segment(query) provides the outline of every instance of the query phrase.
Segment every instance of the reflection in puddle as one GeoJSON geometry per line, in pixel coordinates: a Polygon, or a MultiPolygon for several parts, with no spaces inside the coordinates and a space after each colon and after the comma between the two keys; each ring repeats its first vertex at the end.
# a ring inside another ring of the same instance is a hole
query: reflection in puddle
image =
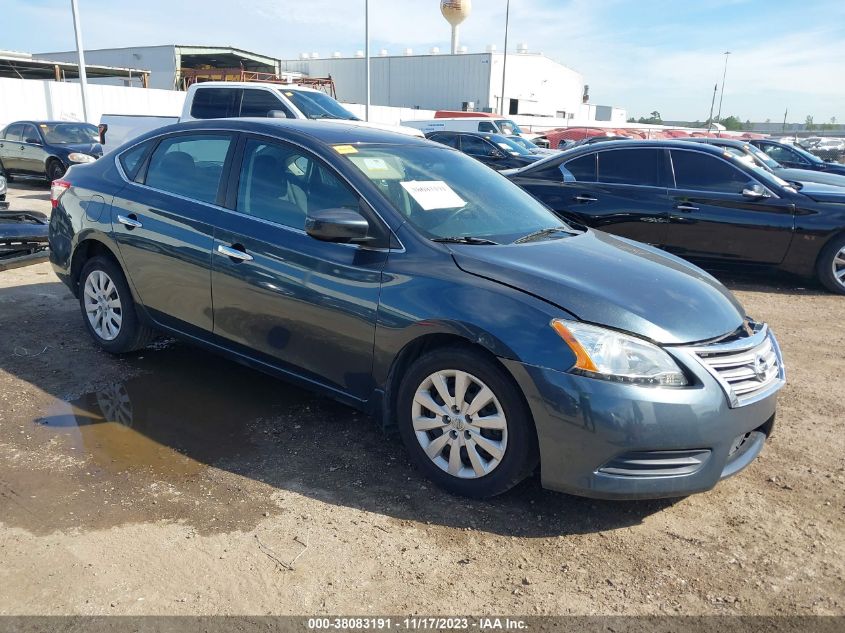
{"type": "Polygon", "coordinates": [[[193,475],[222,460],[239,459],[260,452],[260,444],[277,425],[257,430],[255,423],[269,418],[298,417],[315,406],[338,407],[350,415],[351,411],[273,378],[191,348],[175,347],[164,351],[148,353],[136,363],[146,373],[121,383],[113,384],[69,402],[59,401],[37,421],[42,426],[55,429],[73,451],[91,456],[92,466],[112,474],[135,470],[150,470],[160,476],[177,479],[193,475]]]}

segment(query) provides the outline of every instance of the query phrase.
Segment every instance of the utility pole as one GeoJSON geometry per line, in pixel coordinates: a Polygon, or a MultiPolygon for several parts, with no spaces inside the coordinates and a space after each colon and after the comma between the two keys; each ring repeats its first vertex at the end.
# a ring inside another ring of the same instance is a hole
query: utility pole
{"type": "Polygon", "coordinates": [[[510,0],[507,0],[506,7],[505,33],[504,44],[503,68],[502,85],[500,103],[500,114],[505,115],[505,90],[506,70],[508,50],[508,39],[509,17],[509,8],[510,0]]]}
{"type": "Polygon", "coordinates": [[[709,115],[708,120],[708,128],[707,126],[708,133],[712,129],[713,119],[713,113],[716,95],[718,87],[718,84],[714,84],[714,89],[713,94],[711,100],[711,106],[709,115]]]}
{"type": "Polygon", "coordinates": [[[786,125],[788,113],[788,109],[787,107],[784,114],[784,118],[782,127],[782,131],[785,132],[786,130],[786,125]]]}
{"type": "Polygon", "coordinates": [[[370,81],[370,51],[369,28],[369,0],[365,0],[365,80],[366,90],[365,113],[365,121],[369,121],[370,119],[371,92],[370,81]]]}
{"type": "Polygon", "coordinates": [[[724,92],[726,73],[727,68],[728,58],[731,53],[730,51],[725,51],[725,63],[723,73],[722,86],[720,96],[720,100],[717,117],[717,120],[721,121],[721,117],[722,103],[724,92]]]}
{"type": "Polygon", "coordinates": [[[78,70],[81,88],[83,119],[88,122],[87,93],[87,78],[80,22],[77,0],[71,0],[74,27],[76,44],[78,56],[78,70]]]}

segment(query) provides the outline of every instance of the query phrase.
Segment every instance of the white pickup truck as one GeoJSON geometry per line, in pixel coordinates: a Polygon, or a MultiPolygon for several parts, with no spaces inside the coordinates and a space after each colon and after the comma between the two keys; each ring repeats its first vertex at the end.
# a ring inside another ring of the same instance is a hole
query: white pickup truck
{"type": "Polygon", "coordinates": [[[157,128],[174,123],[199,119],[259,117],[332,120],[404,133],[413,136],[424,136],[420,130],[404,126],[384,125],[361,121],[325,92],[302,86],[284,84],[249,82],[205,82],[192,85],[187,91],[181,116],[133,115],[103,114],[99,127],[101,144],[105,153],[140,135],[157,128]]]}

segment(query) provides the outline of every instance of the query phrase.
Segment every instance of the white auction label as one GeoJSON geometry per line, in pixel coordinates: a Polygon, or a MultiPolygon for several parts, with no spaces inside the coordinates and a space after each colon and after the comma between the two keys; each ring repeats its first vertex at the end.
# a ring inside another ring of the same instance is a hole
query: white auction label
{"type": "Polygon", "coordinates": [[[455,208],[463,207],[466,203],[448,184],[443,181],[403,181],[400,184],[415,200],[425,211],[429,210],[455,208]]]}

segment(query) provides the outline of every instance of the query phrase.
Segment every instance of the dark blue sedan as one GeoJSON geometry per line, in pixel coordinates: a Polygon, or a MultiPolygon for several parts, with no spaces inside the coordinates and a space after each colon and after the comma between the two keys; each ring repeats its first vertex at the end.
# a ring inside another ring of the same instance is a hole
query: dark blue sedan
{"type": "Polygon", "coordinates": [[[458,151],[425,140],[344,123],[242,119],[184,123],[156,130],[54,183],[50,238],[53,268],[79,300],[83,322],[98,346],[118,354],[144,347],[158,331],[174,335],[251,366],[324,393],[397,427],[412,461],[433,480],[453,493],[482,497],[503,493],[539,467],[545,487],[583,495],[612,498],[679,496],[708,489],[752,462],[773,428],[777,391],[785,384],[779,345],[766,325],[750,319],[729,291],[702,270],[658,249],[565,222],[505,178],[458,151]]]}
{"type": "Polygon", "coordinates": [[[70,166],[92,162],[102,155],[102,149],[98,139],[98,129],[93,125],[82,122],[50,121],[39,121],[18,121],[10,124],[0,131],[0,172],[4,172],[9,179],[19,176],[44,180],[48,182],[61,178],[70,166]]]}

